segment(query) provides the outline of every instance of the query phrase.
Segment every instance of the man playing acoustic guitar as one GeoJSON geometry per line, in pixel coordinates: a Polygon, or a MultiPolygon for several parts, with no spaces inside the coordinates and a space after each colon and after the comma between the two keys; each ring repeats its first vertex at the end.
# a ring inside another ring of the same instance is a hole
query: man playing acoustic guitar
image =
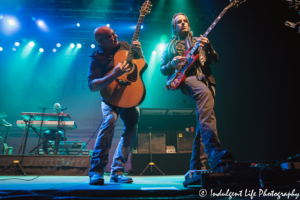
{"type": "MultiPolygon", "coordinates": [[[[190,163],[190,169],[204,170],[206,167],[205,163],[208,161],[213,171],[219,159],[231,159],[232,157],[231,153],[226,150],[222,151],[221,144],[217,134],[216,121],[214,110],[215,82],[209,64],[215,64],[218,60],[218,56],[207,38],[205,38],[200,35],[200,45],[199,60],[196,61],[185,74],[186,78],[181,85],[180,88],[182,92],[190,97],[196,103],[197,113],[197,125],[196,136],[194,140],[191,162],[190,163]]],[[[180,69],[187,64],[186,58],[184,56],[185,51],[196,45],[197,41],[192,35],[188,18],[182,13],[178,13],[173,16],[172,23],[173,37],[167,46],[162,57],[161,71],[163,75],[170,75],[174,73],[175,69],[180,69]]]]}
{"type": "MultiPolygon", "coordinates": [[[[109,104],[102,99],[102,108],[103,122],[101,126],[96,140],[92,158],[91,159],[91,167],[89,171],[90,185],[103,185],[104,181],[103,177],[104,169],[108,162],[108,153],[111,147],[115,127],[119,114],[124,125],[124,132],[118,145],[113,158],[113,162],[111,168],[111,182],[126,183],[131,183],[133,179],[123,176],[124,168],[136,137],[137,129],[137,125],[139,118],[139,108],[136,106],[129,108],[123,108],[109,104]]],[[[125,61],[122,63],[118,63],[114,64],[114,56],[118,51],[129,50],[130,46],[126,41],[118,41],[115,31],[108,27],[103,26],[95,29],[94,33],[95,39],[99,45],[96,51],[91,55],[88,76],[88,83],[89,87],[92,92],[101,91],[113,82],[119,77],[126,73],[130,68],[129,64],[125,61]]],[[[132,41],[132,48],[135,58],[144,58],[142,53],[140,41],[132,41]]]]}

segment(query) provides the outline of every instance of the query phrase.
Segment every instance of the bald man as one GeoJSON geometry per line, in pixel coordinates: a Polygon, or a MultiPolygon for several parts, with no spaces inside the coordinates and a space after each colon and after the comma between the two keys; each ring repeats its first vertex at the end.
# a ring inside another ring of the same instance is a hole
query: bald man
{"type": "MultiPolygon", "coordinates": [[[[111,147],[115,126],[119,115],[124,125],[124,131],[118,145],[113,158],[113,162],[111,168],[111,175],[110,182],[127,183],[134,182],[131,178],[123,176],[124,168],[136,137],[137,129],[137,125],[139,118],[139,107],[126,108],[122,108],[108,104],[102,97],[102,105],[101,103],[102,110],[103,122],[100,128],[95,144],[92,158],[91,159],[91,167],[89,171],[90,180],[89,185],[103,185],[104,181],[103,177],[104,169],[108,162],[108,153],[111,147]]],[[[118,63],[114,68],[114,56],[117,51],[122,50],[129,50],[130,46],[126,41],[118,41],[118,37],[115,31],[108,27],[103,26],[95,29],[94,35],[98,45],[97,50],[91,55],[88,76],[88,86],[92,92],[100,91],[106,87],[120,76],[124,74],[129,67],[126,61],[122,63],[118,63]],[[114,70],[110,73],[109,73],[112,69],[114,70]]],[[[134,57],[137,59],[140,58],[144,58],[142,53],[140,41],[133,41],[132,46],[133,50],[135,53],[134,57]]]]}

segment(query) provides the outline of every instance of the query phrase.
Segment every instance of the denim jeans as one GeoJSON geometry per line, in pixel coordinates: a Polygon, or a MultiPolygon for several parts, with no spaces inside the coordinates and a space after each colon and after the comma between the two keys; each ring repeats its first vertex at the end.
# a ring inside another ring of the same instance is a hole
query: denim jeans
{"type": "Polygon", "coordinates": [[[222,149],[219,138],[218,137],[216,125],[216,120],[214,110],[214,94],[213,96],[214,89],[210,88],[203,82],[198,80],[196,76],[191,76],[186,78],[185,83],[181,91],[186,94],[193,99],[196,104],[197,114],[197,122],[196,135],[193,144],[192,159],[191,157],[190,168],[191,170],[196,169],[205,169],[205,162],[207,162],[207,157],[214,151],[221,151],[222,149]]]}
{"type": "Polygon", "coordinates": [[[91,167],[89,171],[89,177],[95,174],[99,174],[103,175],[105,166],[107,165],[109,157],[108,154],[111,147],[115,128],[119,114],[124,126],[124,131],[117,147],[113,158],[113,162],[111,168],[111,174],[123,175],[125,165],[127,161],[137,135],[137,125],[139,118],[139,107],[126,108],[122,108],[118,107],[102,102],[102,107],[103,121],[96,139],[93,154],[91,160],[91,167]]]}

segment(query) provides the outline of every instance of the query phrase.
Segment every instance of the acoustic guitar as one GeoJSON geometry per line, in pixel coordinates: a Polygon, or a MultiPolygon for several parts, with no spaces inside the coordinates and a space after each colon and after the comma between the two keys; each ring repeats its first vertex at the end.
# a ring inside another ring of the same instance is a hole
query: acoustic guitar
{"type": "MultiPolygon", "coordinates": [[[[121,50],[117,52],[114,56],[114,64],[116,68],[118,62],[122,63],[126,60],[129,65],[130,70],[119,77],[104,89],[100,91],[102,98],[108,103],[112,105],[124,108],[128,108],[140,105],[144,101],[146,93],[145,86],[142,79],[142,75],[146,69],[146,61],[142,58],[138,59],[134,59],[134,52],[132,49],[132,42],[138,40],[141,28],[142,23],[146,14],[150,13],[151,5],[149,0],[144,2],[141,8],[139,18],[129,50],[121,50]]],[[[112,73],[113,69],[108,73],[112,73]]]]}
{"type": "MultiPolygon", "coordinates": [[[[200,45],[200,41],[198,41],[195,46],[187,50],[183,56],[186,58],[187,64],[181,68],[176,68],[174,73],[169,75],[167,78],[167,84],[164,88],[166,89],[164,90],[175,90],[180,88],[181,84],[185,82],[186,76],[186,72],[191,69],[193,65],[199,58],[199,52],[201,47],[200,45]]],[[[207,36],[219,21],[227,11],[229,9],[232,7],[237,7],[242,3],[246,1],[247,0],[231,0],[231,3],[225,8],[223,10],[206,31],[203,35],[203,37],[207,37],[207,36]]]]}

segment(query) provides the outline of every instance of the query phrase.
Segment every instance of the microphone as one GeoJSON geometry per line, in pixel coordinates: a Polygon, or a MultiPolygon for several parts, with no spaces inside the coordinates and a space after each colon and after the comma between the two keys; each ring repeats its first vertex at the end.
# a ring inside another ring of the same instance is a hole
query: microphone
{"type": "Polygon", "coordinates": [[[53,108],[45,107],[37,107],[42,109],[44,108],[47,109],[51,109],[53,108]]]}
{"type": "Polygon", "coordinates": [[[60,111],[67,110],[67,108],[63,108],[61,109],[60,110],[60,111]]]}

